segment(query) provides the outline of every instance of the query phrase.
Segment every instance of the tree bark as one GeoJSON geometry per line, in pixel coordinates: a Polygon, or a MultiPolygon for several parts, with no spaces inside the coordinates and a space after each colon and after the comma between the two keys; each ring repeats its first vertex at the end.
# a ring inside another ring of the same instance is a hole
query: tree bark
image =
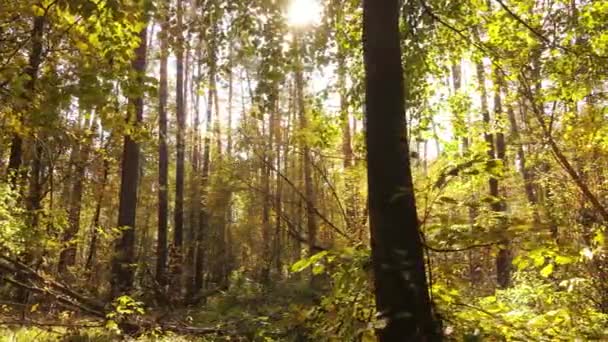
{"type": "MultiPolygon", "coordinates": [[[[312,173],[312,164],[310,147],[305,135],[301,143],[303,154],[303,172],[304,190],[306,198],[306,211],[307,223],[308,245],[312,246],[316,245],[317,232],[318,228],[314,206],[315,202],[315,197],[312,173]]],[[[295,76],[298,112],[300,128],[303,132],[308,129],[308,119],[306,111],[306,104],[304,90],[304,80],[301,56],[302,52],[299,45],[301,37],[298,36],[295,38],[297,59],[296,64],[295,76]]],[[[310,248],[308,254],[310,256],[314,254],[314,250],[310,248]]]]}
{"type": "Polygon", "coordinates": [[[184,49],[183,26],[183,0],[177,0],[177,44],[175,53],[176,57],[176,105],[177,133],[176,142],[177,146],[175,186],[174,228],[173,245],[174,260],[172,261],[173,271],[173,277],[172,281],[176,291],[181,291],[180,278],[182,273],[183,253],[182,255],[183,241],[184,199],[185,152],[185,123],[184,100],[184,49]]]}
{"type": "MultiPolygon", "coordinates": [[[[200,189],[201,195],[201,204],[199,220],[199,227],[196,240],[195,264],[193,288],[191,293],[196,293],[203,288],[203,270],[205,255],[205,247],[204,249],[205,239],[209,233],[210,223],[209,225],[210,215],[208,209],[208,188],[211,158],[211,141],[213,113],[213,91],[210,86],[207,95],[206,122],[206,126],[205,130],[202,162],[201,183],[200,189]]],[[[212,80],[216,78],[215,54],[213,44],[211,50],[213,54],[209,59],[208,63],[209,71],[209,84],[212,84],[212,80]]]]}
{"type": "MultiPolygon", "coordinates": [[[[504,217],[499,219],[500,228],[502,237],[498,252],[496,259],[497,281],[499,287],[505,289],[511,284],[512,263],[511,242],[506,233],[507,226],[504,217]]],[[[494,70],[494,121],[498,123],[502,121],[503,114],[503,107],[502,103],[501,92],[503,81],[498,71],[494,70]]],[[[502,131],[498,129],[495,135],[495,156],[502,164],[506,168],[506,145],[504,135],[502,131]]],[[[502,199],[497,198],[493,203],[492,208],[495,212],[504,214],[506,210],[506,202],[502,199]]],[[[496,188],[497,193],[495,197],[501,196],[496,188]]],[[[498,180],[497,187],[498,188],[498,180]]]]}
{"type": "Polygon", "coordinates": [[[160,4],[161,8],[161,31],[159,36],[160,40],[160,65],[159,96],[158,110],[159,114],[158,122],[159,126],[159,134],[158,132],[159,145],[158,152],[159,156],[158,195],[158,225],[156,254],[157,258],[156,263],[156,279],[159,284],[166,285],[166,272],[168,257],[167,242],[168,244],[168,156],[167,133],[167,117],[168,77],[167,73],[168,63],[168,37],[169,33],[168,16],[168,8],[171,2],[167,0],[160,4]]]}
{"type": "MultiPolygon", "coordinates": [[[[123,231],[121,236],[116,243],[112,263],[112,276],[111,281],[113,297],[130,292],[133,286],[134,270],[132,265],[135,261],[135,246],[137,195],[137,191],[140,167],[140,145],[130,134],[126,134],[124,140],[118,218],[118,225],[123,231]]],[[[144,27],[139,34],[140,42],[135,51],[135,58],[131,66],[138,74],[138,83],[142,85],[146,67],[146,55],[147,27],[144,27]]],[[[129,99],[129,108],[127,116],[127,124],[138,128],[143,119],[143,96],[141,94],[129,99]]]]}
{"type": "Polygon", "coordinates": [[[423,247],[420,236],[406,134],[407,130],[404,103],[404,85],[399,36],[399,0],[374,1],[366,0],[363,4],[363,30],[366,97],[366,132],[368,175],[369,209],[376,304],[379,313],[387,324],[376,332],[380,342],[440,340],[439,332],[434,321],[426,277],[423,247]]]}
{"type": "Polygon", "coordinates": [[[85,264],[85,268],[88,272],[92,270],[96,255],[97,248],[98,230],[100,223],[101,212],[103,203],[106,185],[108,181],[109,169],[109,162],[106,158],[102,156],[102,173],[101,180],[99,184],[97,203],[95,209],[91,226],[91,239],[88,253],[85,264]]]}
{"type": "Polygon", "coordinates": [[[69,198],[68,223],[68,228],[64,234],[63,241],[67,246],[61,251],[58,265],[58,269],[60,273],[66,274],[68,267],[75,265],[76,261],[76,254],[78,246],[77,241],[74,241],[80,230],[80,220],[82,205],[82,201],[86,171],[86,167],[88,162],[90,151],[90,147],[93,142],[93,137],[95,129],[95,125],[89,122],[84,129],[85,130],[83,140],[84,144],[80,145],[76,147],[76,155],[74,172],[71,187],[69,198]]]}
{"type": "MultiPolygon", "coordinates": [[[[28,77],[25,83],[21,96],[26,102],[30,102],[34,95],[40,65],[42,60],[43,42],[43,36],[46,19],[44,16],[36,16],[33,21],[33,26],[31,36],[32,46],[27,67],[25,69],[25,73],[28,77]]],[[[23,139],[20,134],[15,133],[12,139],[10,151],[9,162],[7,168],[7,175],[13,187],[16,186],[18,179],[18,172],[22,165],[23,161],[23,139]]],[[[21,122],[25,122],[24,113],[20,113],[20,118],[21,122]]]]}

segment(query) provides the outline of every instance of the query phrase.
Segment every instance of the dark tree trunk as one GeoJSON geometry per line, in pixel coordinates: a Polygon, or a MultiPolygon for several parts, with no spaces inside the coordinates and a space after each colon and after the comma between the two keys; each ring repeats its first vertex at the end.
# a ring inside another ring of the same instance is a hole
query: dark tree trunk
{"type": "MultiPolygon", "coordinates": [[[[273,246],[273,259],[275,263],[275,267],[280,278],[282,274],[281,245],[281,230],[282,222],[281,218],[283,214],[282,199],[282,179],[277,175],[275,182],[276,193],[274,200],[274,209],[276,213],[275,226],[275,230],[273,246]]],[[[275,146],[277,174],[282,172],[281,159],[283,155],[281,152],[282,148],[282,134],[281,127],[280,104],[278,100],[277,101],[273,108],[275,115],[272,125],[275,133],[276,141],[275,146]]]]}
{"type": "Polygon", "coordinates": [[[173,269],[173,280],[177,291],[180,287],[180,279],[182,271],[183,224],[184,212],[183,208],[184,204],[185,144],[185,124],[184,101],[184,50],[183,27],[182,23],[183,19],[183,5],[182,0],[177,0],[177,45],[175,54],[176,56],[176,106],[177,128],[177,140],[176,172],[174,220],[174,227],[173,250],[174,254],[173,269]]]}
{"type": "MultiPolygon", "coordinates": [[[[135,141],[131,135],[127,134],[124,138],[119,205],[118,220],[118,227],[124,231],[116,243],[112,264],[112,296],[115,297],[132,290],[134,277],[135,247],[135,240],[137,197],[137,191],[140,168],[140,148],[139,143],[135,141]]],[[[135,52],[135,58],[132,64],[133,69],[138,73],[138,83],[142,85],[146,66],[147,30],[145,26],[139,34],[140,43],[135,52]]],[[[143,94],[129,99],[129,108],[127,116],[127,123],[138,127],[143,119],[143,94]]]]}
{"type": "MultiPolygon", "coordinates": [[[[512,260],[511,247],[510,249],[511,240],[505,235],[507,226],[503,217],[499,221],[501,232],[503,236],[496,259],[497,279],[498,286],[501,288],[507,288],[510,284],[511,280],[512,260]]],[[[501,92],[503,80],[500,74],[495,69],[494,74],[495,91],[494,96],[494,104],[495,122],[501,122],[504,114],[503,111],[501,92]]],[[[495,135],[495,153],[496,159],[500,161],[505,168],[506,166],[506,147],[505,138],[503,132],[499,130],[495,135]]],[[[495,212],[506,212],[506,202],[501,198],[493,203],[492,208],[495,212]]]]}
{"type": "Polygon", "coordinates": [[[109,161],[103,157],[102,168],[102,173],[101,180],[99,184],[98,197],[96,206],[93,218],[91,225],[91,238],[90,242],[89,251],[86,259],[85,268],[88,272],[92,270],[96,255],[97,246],[98,234],[97,230],[99,229],[102,206],[104,198],[106,185],[108,181],[109,169],[109,161]]]}
{"type": "MultiPolygon", "coordinates": [[[[43,38],[44,29],[46,18],[43,16],[36,16],[33,21],[33,26],[31,36],[32,46],[27,67],[25,68],[25,72],[28,76],[21,96],[26,103],[30,102],[34,95],[39,68],[42,60],[43,38]]],[[[16,186],[18,178],[17,173],[21,167],[23,162],[23,139],[17,132],[12,139],[8,166],[7,167],[7,175],[12,178],[10,179],[12,186],[16,186]]],[[[24,113],[20,113],[20,119],[23,123],[24,119],[24,113]]],[[[18,111],[24,111],[23,107],[18,111]]]]}
{"type": "Polygon", "coordinates": [[[166,1],[161,4],[162,19],[160,37],[160,69],[159,92],[159,117],[158,121],[159,127],[159,155],[158,196],[158,221],[157,244],[156,252],[157,256],[156,265],[156,280],[161,285],[166,285],[166,271],[168,255],[167,245],[168,241],[168,156],[167,133],[167,117],[168,77],[167,73],[168,63],[168,37],[169,33],[168,22],[168,8],[171,1],[166,1]]]}
{"type": "Polygon", "coordinates": [[[366,0],[363,4],[364,57],[366,77],[366,131],[368,174],[369,209],[376,302],[378,311],[386,321],[386,327],[377,330],[379,341],[385,342],[408,341],[433,341],[440,340],[438,329],[434,321],[426,277],[423,247],[420,236],[406,134],[403,73],[399,40],[399,0],[374,1],[366,0]]]}

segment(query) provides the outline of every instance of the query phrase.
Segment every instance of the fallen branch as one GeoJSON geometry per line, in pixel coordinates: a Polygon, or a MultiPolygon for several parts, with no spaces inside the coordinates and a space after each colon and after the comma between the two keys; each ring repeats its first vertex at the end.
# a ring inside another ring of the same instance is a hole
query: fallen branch
{"type": "Polygon", "coordinates": [[[0,254],[0,259],[7,261],[15,267],[17,272],[21,273],[29,278],[33,278],[41,282],[45,285],[48,285],[63,294],[73,298],[97,311],[102,311],[104,306],[102,303],[86,297],[76,292],[65,285],[49,277],[45,277],[38,272],[22,262],[0,254]]]}
{"type": "Polygon", "coordinates": [[[0,320],[0,326],[23,326],[46,327],[61,327],[82,329],[91,328],[100,328],[106,326],[102,322],[95,324],[85,324],[57,322],[42,322],[30,320],[8,320],[4,321],[0,320]]]}

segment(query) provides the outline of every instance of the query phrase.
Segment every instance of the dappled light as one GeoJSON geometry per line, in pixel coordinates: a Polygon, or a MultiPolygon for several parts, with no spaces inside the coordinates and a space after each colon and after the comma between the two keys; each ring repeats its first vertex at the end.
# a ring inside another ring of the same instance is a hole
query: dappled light
{"type": "Polygon", "coordinates": [[[0,342],[111,341],[395,342],[454,341],[608,341],[608,7],[605,1],[473,0],[143,0],[0,0],[0,342]]]}

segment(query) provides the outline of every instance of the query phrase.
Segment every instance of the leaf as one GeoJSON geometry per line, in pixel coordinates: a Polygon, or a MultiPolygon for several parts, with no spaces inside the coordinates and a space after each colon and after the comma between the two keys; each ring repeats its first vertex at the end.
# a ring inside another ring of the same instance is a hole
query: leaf
{"type": "Polygon", "coordinates": [[[328,254],[327,250],[322,252],[318,253],[308,258],[305,258],[298,261],[291,266],[291,271],[294,272],[300,272],[305,269],[316,263],[328,254]]]}
{"type": "Polygon", "coordinates": [[[532,256],[534,262],[534,266],[537,267],[538,267],[542,266],[545,262],[545,257],[541,254],[537,254],[532,256]]]}
{"type": "Polygon", "coordinates": [[[313,275],[318,275],[324,273],[325,269],[324,265],[318,263],[313,266],[312,271],[313,275]]]}
{"type": "Polygon", "coordinates": [[[554,269],[554,265],[551,263],[547,265],[540,271],[541,276],[545,277],[546,278],[552,274],[554,269]]]}
{"type": "Polygon", "coordinates": [[[108,320],[105,325],[105,326],[108,330],[119,331],[119,328],[117,323],[113,320],[108,320]]]}
{"type": "Polygon", "coordinates": [[[555,262],[559,265],[564,265],[572,263],[574,260],[573,258],[565,256],[559,256],[559,255],[555,258],[555,262]]]}

